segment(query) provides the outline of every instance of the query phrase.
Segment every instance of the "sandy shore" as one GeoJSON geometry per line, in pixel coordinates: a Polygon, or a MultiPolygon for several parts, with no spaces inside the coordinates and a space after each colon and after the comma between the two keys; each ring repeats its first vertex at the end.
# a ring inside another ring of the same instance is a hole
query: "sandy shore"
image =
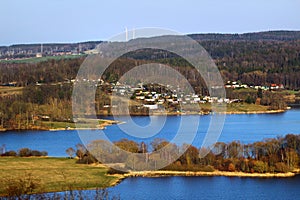
{"type": "Polygon", "coordinates": [[[297,174],[293,172],[283,173],[254,173],[234,172],[220,171],[206,172],[202,172],[182,171],[142,171],[140,172],[131,172],[127,174],[124,175],[124,177],[153,177],[174,176],[216,176],[237,177],[243,177],[264,178],[279,178],[292,177],[296,175],[297,174]]]}
{"type": "Polygon", "coordinates": [[[218,112],[215,114],[269,114],[278,113],[282,113],[286,111],[287,110],[269,110],[265,111],[254,111],[242,112],[238,111],[228,112],[218,112]]]}

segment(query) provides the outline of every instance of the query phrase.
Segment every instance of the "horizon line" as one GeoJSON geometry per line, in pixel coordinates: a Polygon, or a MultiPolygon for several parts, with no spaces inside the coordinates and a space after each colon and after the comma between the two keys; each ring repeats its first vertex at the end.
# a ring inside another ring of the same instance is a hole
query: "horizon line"
{"type": "MultiPolygon", "coordinates": [[[[236,35],[253,34],[258,33],[277,32],[300,32],[300,30],[286,29],[275,29],[273,30],[265,30],[255,31],[235,32],[194,32],[184,33],[182,34],[187,36],[192,35],[208,35],[212,34],[227,35],[236,35]]],[[[36,42],[29,42],[19,43],[1,44],[0,47],[9,47],[17,45],[28,45],[55,44],[78,44],[90,42],[102,42],[109,41],[106,39],[86,39],[88,40],[74,41],[56,41],[50,42],[52,41],[36,42]]]]}

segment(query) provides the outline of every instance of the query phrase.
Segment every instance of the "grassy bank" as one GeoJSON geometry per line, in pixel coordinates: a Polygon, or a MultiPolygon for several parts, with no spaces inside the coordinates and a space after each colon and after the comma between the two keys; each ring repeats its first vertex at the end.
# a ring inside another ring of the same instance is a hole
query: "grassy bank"
{"type": "Polygon", "coordinates": [[[117,176],[112,176],[106,175],[107,169],[106,167],[99,165],[89,165],[75,164],[76,159],[56,158],[40,158],[32,157],[28,158],[10,157],[0,157],[0,196],[4,196],[7,191],[7,187],[11,184],[16,184],[22,182],[25,186],[30,178],[36,186],[34,192],[46,192],[80,189],[103,188],[113,185],[120,180],[117,176]]]}
{"type": "MultiPolygon", "coordinates": [[[[270,107],[268,106],[264,106],[255,104],[241,103],[233,103],[229,104],[226,104],[226,110],[224,114],[252,114],[267,113],[284,112],[284,110],[270,110],[270,107]]],[[[204,110],[211,110],[211,104],[207,103],[205,104],[200,104],[200,108],[204,110]]],[[[218,105],[216,104],[215,106],[217,107],[218,105]]],[[[217,109],[216,112],[218,111],[217,109]]]]}
{"type": "Polygon", "coordinates": [[[103,119],[99,120],[90,119],[90,120],[85,119],[85,121],[83,122],[74,123],[70,122],[64,122],[46,121],[42,122],[42,126],[45,127],[50,130],[66,130],[85,129],[103,129],[107,126],[108,126],[119,123],[119,122],[112,120],[107,120],[103,119]]]}

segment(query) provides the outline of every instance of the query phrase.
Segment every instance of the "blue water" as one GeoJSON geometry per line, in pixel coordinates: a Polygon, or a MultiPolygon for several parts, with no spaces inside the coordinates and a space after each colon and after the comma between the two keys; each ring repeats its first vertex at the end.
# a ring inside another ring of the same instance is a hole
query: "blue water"
{"type": "Polygon", "coordinates": [[[189,200],[204,199],[227,199],[225,200],[234,199],[262,200],[269,199],[275,200],[280,199],[284,199],[295,200],[300,198],[300,175],[292,178],[250,178],[228,177],[169,177],[147,178],[143,178],[139,177],[126,179],[118,185],[109,190],[111,195],[119,195],[121,199],[129,200],[140,199],[160,199],[164,200],[175,199],[185,199],[189,200]]]}
{"type": "MultiPolygon", "coordinates": [[[[120,196],[121,199],[227,199],[254,199],[258,200],[271,199],[299,199],[300,193],[300,175],[292,178],[278,178],[262,179],[258,178],[218,177],[171,177],[149,178],[127,178],[118,185],[109,189],[110,194],[120,196]]],[[[239,140],[244,143],[259,141],[266,138],[274,138],[278,136],[283,136],[289,133],[300,134],[300,109],[293,109],[285,113],[273,114],[241,115],[227,115],[223,130],[218,141],[229,142],[235,140],[239,140]]],[[[88,139],[92,140],[95,135],[99,135],[101,131],[83,131],[78,134],[77,131],[26,131],[22,132],[8,132],[0,133],[0,145],[5,144],[7,150],[17,150],[23,147],[28,147],[32,149],[43,150],[47,151],[50,156],[66,156],[65,150],[69,147],[75,147],[76,144],[81,143],[81,139],[88,139]]],[[[120,130],[127,124],[110,126],[104,131],[107,137],[114,141],[124,138],[132,139],[138,141],[145,141],[149,143],[155,138],[164,138],[171,139],[175,136],[181,120],[180,116],[168,116],[162,129],[150,128],[146,131],[151,137],[142,139],[130,135],[130,133],[120,130]]],[[[193,124],[199,119],[200,124],[197,130],[197,134],[193,143],[196,146],[201,144],[212,116],[181,116],[186,120],[190,122],[185,130],[188,135],[193,129],[193,124]]],[[[150,121],[149,117],[133,117],[134,122],[140,126],[146,128],[150,121]]],[[[156,123],[158,128],[164,117],[156,116],[152,122],[154,127],[156,123]]],[[[141,131],[138,129],[137,134],[141,131]]]]}
{"type": "MultiPolygon", "coordinates": [[[[278,136],[283,136],[289,133],[300,134],[300,109],[293,109],[284,113],[272,114],[253,114],[231,115],[227,115],[223,129],[218,141],[226,142],[230,142],[234,140],[238,140],[244,143],[249,143],[262,140],[266,138],[274,138],[278,136]]],[[[82,143],[81,139],[87,139],[92,140],[95,135],[99,135],[100,131],[96,130],[91,131],[81,131],[79,135],[76,131],[30,131],[14,132],[16,131],[0,133],[0,145],[5,144],[6,146],[6,150],[16,150],[25,147],[42,151],[43,150],[47,151],[50,156],[57,156],[62,157],[66,156],[65,150],[70,147],[75,147],[75,144],[82,143]]],[[[133,117],[134,122],[147,130],[152,136],[148,138],[138,138],[125,131],[120,130],[128,124],[108,126],[104,132],[110,140],[115,141],[125,138],[131,139],[139,142],[144,141],[149,144],[155,138],[164,138],[171,140],[177,133],[180,122],[183,119],[189,122],[184,131],[188,134],[194,129],[193,124],[199,120],[200,125],[199,125],[196,136],[194,140],[193,145],[200,147],[206,132],[212,116],[208,115],[204,116],[168,116],[165,123],[163,123],[163,128],[158,130],[150,128],[146,129],[150,121],[149,117],[133,117]],[[152,135],[152,131],[157,134],[152,135]]],[[[159,123],[163,117],[159,116],[155,116],[153,124],[157,123],[157,126],[162,125],[159,123]]],[[[142,131],[141,134],[145,135],[142,131]]]]}

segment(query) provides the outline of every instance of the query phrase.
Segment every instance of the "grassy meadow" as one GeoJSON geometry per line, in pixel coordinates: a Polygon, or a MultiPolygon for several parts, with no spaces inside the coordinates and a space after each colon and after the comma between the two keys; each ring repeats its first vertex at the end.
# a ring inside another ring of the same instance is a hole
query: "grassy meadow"
{"type": "Polygon", "coordinates": [[[101,165],[95,165],[76,164],[76,159],[58,158],[49,158],[47,157],[43,158],[31,157],[27,158],[13,157],[0,157],[0,196],[6,195],[9,186],[20,184],[23,184],[23,188],[31,182],[34,183],[35,187],[32,193],[40,193],[57,191],[81,189],[98,188],[104,188],[112,185],[118,181],[119,177],[106,175],[108,169],[101,165]]]}

